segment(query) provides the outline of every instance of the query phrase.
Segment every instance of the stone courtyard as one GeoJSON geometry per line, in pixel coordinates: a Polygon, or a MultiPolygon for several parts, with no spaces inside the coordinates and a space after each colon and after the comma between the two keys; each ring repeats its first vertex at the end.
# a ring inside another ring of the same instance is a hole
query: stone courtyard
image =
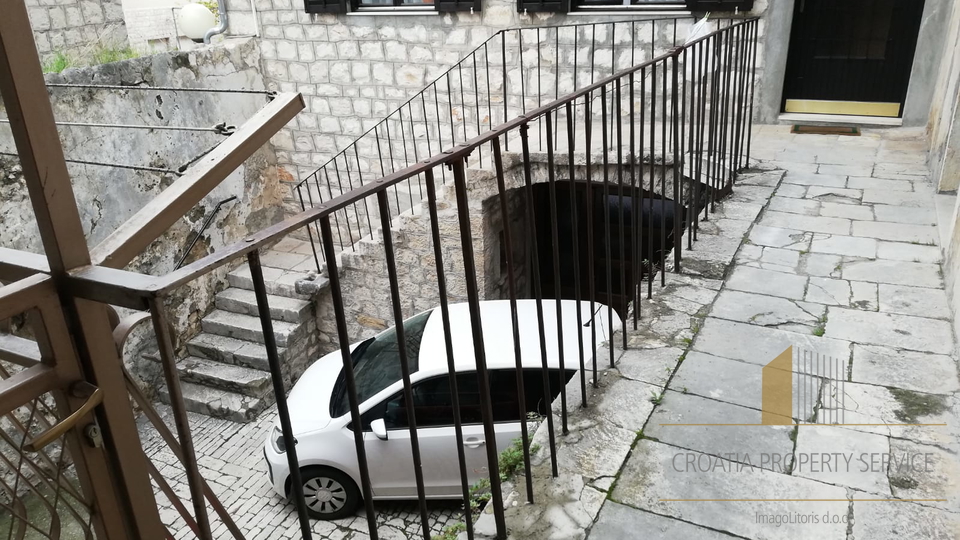
{"type": "MultiPolygon", "coordinates": [[[[701,226],[693,251],[685,251],[681,274],[667,274],[668,285],[643,304],[638,329],[627,321],[628,350],[615,349],[616,367],[601,372],[596,389],[589,385],[588,408],[571,407],[569,435],[558,435],[559,479],[550,479],[548,454],[542,449],[533,460],[537,505],[522,504],[522,477],[506,495],[508,524],[513,538],[686,538],[951,539],[960,537],[960,397],[952,318],[943,284],[939,224],[952,216],[937,213],[954,205],[951,196],[936,195],[924,163],[923,133],[909,129],[867,130],[859,137],[789,134],[789,126],[762,126],[755,129],[754,169],[743,175],[734,191],[701,226]],[[790,345],[796,352],[792,370],[813,375],[794,378],[794,417],[778,425],[760,425],[763,368],[790,345]],[[810,355],[834,358],[833,373],[810,368],[810,355]]],[[[261,446],[277,415],[272,407],[250,425],[192,415],[202,470],[249,538],[293,538],[299,533],[294,510],[268,489],[261,446]]],[[[378,503],[381,538],[422,538],[415,503],[378,503]]],[[[333,522],[312,522],[318,538],[367,538],[364,517],[333,522]]],[[[151,458],[170,467],[163,475],[184,480],[177,462],[148,425],[142,429],[151,458]]],[[[430,503],[433,534],[462,520],[460,502],[430,503]]],[[[488,508],[477,523],[478,538],[493,528],[488,508]]],[[[580,403],[578,375],[567,388],[569,403],[580,403]]],[[[164,512],[168,523],[179,522],[175,509],[164,512]]],[[[602,347],[598,359],[602,368],[610,359],[602,347]]],[[[533,438],[543,444],[547,435],[542,428],[533,438]]],[[[186,497],[186,482],[174,487],[186,497]]]]}

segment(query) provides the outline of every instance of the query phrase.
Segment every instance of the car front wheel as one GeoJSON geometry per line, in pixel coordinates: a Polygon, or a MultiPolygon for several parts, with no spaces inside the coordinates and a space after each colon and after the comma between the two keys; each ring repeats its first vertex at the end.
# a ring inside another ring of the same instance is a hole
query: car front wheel
{"type": "Polygon", "coordinates": [[[301,477],[306,505],[309,513],[314,519],[331,520],[339,519],[353,515],[360,503],[361,496],[353,481],[345,474],[334,469],[324,468],[308,468],[302,470],[301,477]]]}

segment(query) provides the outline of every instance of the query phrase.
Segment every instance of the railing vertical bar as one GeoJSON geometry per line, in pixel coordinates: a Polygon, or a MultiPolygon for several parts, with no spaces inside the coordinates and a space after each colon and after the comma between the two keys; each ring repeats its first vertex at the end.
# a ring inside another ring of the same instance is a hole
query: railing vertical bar
{"type": "Polygon", "coordinates": [[[468,120],[467,117],[467,105],[465,100],[464,87],[464,82],[462,70],[462,62],[457,64],[457,68],[459,80],[460,99],[461,117],[463,130],[464,142],[469,140],[467,129],[468,120]]]}
{"type": "MultiPolygon", "coordinates": [[[[537,94],[537,100],[538,110],[542,105],[542,95],[543,95],[541,66],[542,62],[541,43],[541,27],[536,27],[536,43],[537,49],[536,53],[537,65],[537,78],[536,82],[537,94]]],[[[543,137],[542,133],[543,127],[543,114],[538,119],[538,130],[540,134],[538,138],[538,150],[543,151],[543,137]]]]}
{"type": "Polygon", "coordinates": [[[454,357],[452,332],[450,323],[449,306],[442,247],[437,210],[437,198],[433,169],[427,169],[424,174],[427,192],[427,207],[431,224],[431,231],[434,253],[442,326],[444,334],[444,345],[447,358],[448,378],[449,382],[462,494],[464,502],[464,515],[467,537],[470,540],[474,539],[473,519],[470,502],[471,496],[466,463],[456,367],[454,357]]]}
{"type": "MultiPolygon", "coordinates": [[[[655,186],[657,169],[655,160],[656,148],[656,121],[657,99],[657,63],[651,64],[651,77],[650,136],[650,209],[648,216],[648,238],[649,264],[650,275],[648,281],[648,299],[652,299],[652,283],[655,276],[653,227],[654,219],[653,215],[654,201],[656,194],[655,186]]],[[[663,213],[661,208],[661,218],[663,213]]],[[[662,252],[662,243],[660,248],[662,252]]]]}
{"type": "Polygon", "coordinates": [[[723,165],[722,173],[724,182],[723,189],[726,189],[732,182],[732,168],[729,163],[730,159],[730,143],[729,138],[731,134],[731,98],[730,100],[732,78],[733,53],[735,41],[733,35],[733,30],[728,26],[725,43],[725,74],[723,104],[723,128],[721,142],[722,146],[721,155],[721,161],[723,165]]]}
{"type": "Polygon", "coordinates": [[[446,76],[447,83],[448,105],[448,110],[450,121],[451,143],[451,147],[456,145],[456,132],[453,111],[453,93],[450,73],[448,72],[446,76]]]}
{"type": "MultiPolygon", "coordinates": [[[[414,115],[413,114],[412,101],[408,103],[408,113],[410,117],[410,124],[411,144],[413,151],[414,159],[414,163],[419,162],[419,154],[417,148],[416,134],[414,129],[415,123],[414,115]]],[[[418,174],[417,177],[418,191],[420,200],[424,199],[423,192],[422,174],[418,174]]],[[[411,207],[411,214],[415,213],[413,205],[411,207]]],[[[358,157],[358,163],[359,161],[359,155],[358,157]]]]}
{"type": "Polygon", "coordinates": [[[595,307],[596,295],[595,268],[596,268],[594,246],[594,224],[593,211],[595,203],[592,190],[593,182],[591,166],[592,158],[592,121],[591,106],[592,92],[587,92],[584,98],[584,112],[586,171],[586,180],[587,238],[587,253],[588,286],[590,297],[591,327],[591,347],[590,351],[592,359],[593,377],[593,386],[598,388],[597,347],[596,324],[593,323],[597,311],[595,307]]]}
{"type": "Polygon", "coordinates": [[[750,167],[750,155],[752,147],[752,128],[754,119],[753,112],[756,90],[756,77],[757,55],[759,44],[759,19],[755,19],[751,24],[753,28],[752,45],[752,66],[750,70],[749,81],[750,94],[749,105],[747,139],[746,157],[747,167],[750,167]]]}
{"type": "Polygon", "coordinates": [[[525,389],[523,378],[523,369],[517,300],[515,265],[513,254],[512,232],[510,227],[509,210],[499,137],[491,140],[495,172],[496,172],[501,218],[503,225],[503,243],[506,259],[508,290],[511,313],[512,339],[513,339],[519,412],[521,420],[521,439],[523,443],[523,455],[527,502],[533,504],[534,498],[529,447],[529,437],[526,420],[527,416],[525,389]]]}
{"type": "MultiPolygon", "coordinates": [[[[640,204],[642,200],[642,175],[641,179],[641,187],[637,187],[637,169],[638,161],[636,141],[635,80],[634,72],[628,75],[629,93],[629,137],[631,177],[631,196],[630,245],[632,280],[632,286],[630,290],[630,298],[633,302],[633,324],[634,330],[638,330],[638,322],[640,315],[640,307],[639,296],[636,292],[640,282],[641,276],[639,265],[640,256],[638,243],[641,227],[640,215],[641,211],[640,204]]],[[[642,149],[638,158],[642,160],[642,149]]],[[[627,296],[626,288],[622,295],[627,296]]]]}
{"type": "MultiPolygon", "coordinates": [[[[472,53],[473,59],[474,85],[474,91],[476,114],[477,136],[481,135],[481,117],[479,97],[480,91],[479,91],[477,57],[476,51],[472,53]]],[[[483,159],[482,145],[477,146],[478,154],[478,162],[480,167],[482,167],[483,159]]]]}
{"type": "Polygon", "coordinates": [[[149,307],[174,420],[183,455],[183,462],[199,532],[198,536],[203,540],[213,540],[212,532],[203,491],[203,479],[199,469],[196,451],[184,400],[179,375],[176,364],[176,356],[170,326],[160,299],[153,298],[149,302],[149,307]]]}
{"type": "MultiPolygon", "coordinates": [[[[502,77],[503,101],[503,120],[505,124],[509,120],[508,109],[509,104],[508,91],[507,56],[506,55],[506,30],[500,30],[501,40],[502,77]]],[[[504,137],[504,146],[506,151],[509,151],[509,137],[504,137]]]]}
{"type": "Polygon", "coordinates": [[[486,75],[485,79],[487,88],[487,107],[488,111],[487,120],[487,125],[488,129],[492,129],[493,125],[492,104],[492,95],[491,80],[490,67],[489,50],[485,41],[484,46],[485,63],[486,75]]]}
{"type": "Polygon", "coordinates": [[[677,49],[672,57],[673,76],[672,81],[672,134],[674,202],[674,273],[681,273],[682,239],[682,218],[683,214],[682,195],[682,185],[680,179],[681,158],[680,149],[682,138],[680,134],[680,124],[682,120],[679,111],[679,54],[677,49]]]}
{"type": "MultiPolygon", "coordinates": [[[[668,85],[669,65],[665,60],[663,64],[662,84],[661,135],[661,195],[660,258],[660,267],[661,287],[665,286],[667,249],[666,244],[666,191],[668,132],[667,128],[668,118],[668,85]]],[[[674,222],[680,217],[675,215],[674,222]]],[[[674,244],[679,240],[674,237],[674,244]]],[[[674,200],[678,194],[673,193],[674,200]]]]}
{"type": "MultiPolygon", "coordinates": [[[[707,121],[706,98],[707,82],[704,58],[704,42],[699,42],[697,46],[697,61],[698,85],[699,89],[697,105],[698,112],[697,117],[697,156],[694,188],[696,204],[694,215],[694,240],[698,239],[701,197],[700,190],[703,185],[703,169],[705,133],[707,121]]],[[[705,195],[709,197],[709,190],[705,195]]]]}
{"type": "MultiPolygon", "coordinates": [[[[639,135],[638,147],[639,153],[639,180],[640,196],[638,213],[637,244],[639,266],[636,293],[636,301],[638,318],[642,316],[641,305],[644,269],[646,268],[649,279],[649,263],[643,261],[647,260],[644,248],[643,221],[643,208],[645,201],[652,200],[652,192],[645,195],[645,169],[644,165],[646,121],[646,68],[640,68],[640,104],[639,135]]],[[[651,220],[649,211],[647,215],[648,227],[651,220]]],[[[647,250],[649,250],[650,240],[648,232],[647,250]]]]}
{"type": "Polygon", "coordinates": [[[252,250],[247,257],[257,303],[257,307],[263,335],[263,340],[269,365],[272,384],[290,473],[290,482],[291,494],[296,506],[302,537],[306,540],[312,539],[311,526],[304,494],[299,462],[293,430],[287,405],[284,382],[268,300],[268,296],[260,262],[259,250],[252,250]]]}
{"type": "Polygon", "coordinates": [[[687,152],[692,152],[693,148],[692,142],[693,122],[693,95],[696,87],[690,88],[692,84],[692,69],[691,73],[691,83],[687,82],[686,72],[690,64],[690,58],[687,47],[682,50],[682,60],[683,71],[681,75],[682,87],[681,96],[682,102],[681,123],[680,127],[681,131],[680,138],[681,145],[679,170],[681,175],[681,184],[687,184],[686,192],[687,196],[683,201],[689,201],[687,205],[689,209],[685,214],[684,226],[686,227],[687,241],[687,249],[691,251],[693,247],[692,228],[692,216],[695,212],[694,207],[694,201],[692,192],[693,186],[684,181],[689,178],[686,174],[687,152]],[[688,100],[691,104],[688,110],[688,100]],[[690,135],[688,139],[688,130],[690,135]]]}
{"type": "Polygon", "coordinates": [[[736,45],[735,64],[734,103],[734,121],[733,148],[731,160],[733,162],[734,182],[738,174],[742,161],[740,152],[741,148],[741,142],[743,82],[744,77],[743,30],[743,25],[738,25],[735,29],[735,41],[736,45]]]}
{"type": "Polygon", "coordinates": [[[557,324],[558,358],[562,377],[560,386],[562,431],[564,435],[568,434],[567,402],[565,378],[565,356],[563,326],[560,261],[559,253],[560,245],[559,239],[555,165],[553,136],[554,132],[553,117],[547,113],[546,118],[546,135],[548,178],[552,248],[553,276],[557,324]]]}
{"type": "MultiPolygon", "coordinates": [[[[476,276],[477,272],[475,263],[464,167],[463,161],[458,160],[453,163],[454,178],[464,267],[474,349],[476,361],[485,439],[489,441],[497,441],[492,408],[490,386],[486,360],[480,309],[479,304],[480,300],[476,276]]],[[[497,539],[504,539],[507,535],[499,470],[499,459],[496,444],[485,444],[487,456],[491,495],[490,503],[493,507],[497,539]]]]}
{"type": "Polygon", "coordinates": [[[526,87],[523,60],[523,28],[517,28],[519,49],[518,50],[518,70],[521,92],[521,114],[526,114],[526,87]]]}
{"type": "MultiPolygon", "coordinates": [[[[615,83],[615,107],[617,151],[618,195],[619,237],[619,255],[620,292],[619,296],[623,301],[620,317],[623,324],[621,333],[623,350],[627,350],[627,341],[626,322],[628,316],[627,311],[629,304],[626,283],[626,263],[624,210],[623,157],[622,110],[622,79],[618,79],[615,83]]],[[[611,331],[610,339],[613,344],[613,336],[611,331]]]]}
{"type": "MultiPolygon", "coordinates": [[[[311,229],[309,223],[305,227],[308,234],[308,237],[318,273],[320,272],[321,267],[318,255],[317,254],[316,247],[311,229]]],[[[296,188],[302,210],[306,210],[301,188],[298,184],[296,188]]],[[[310,189],[307,184],[308,194],[310,189]]],[[[313,206],[311,200],[311,207],[313,206]]]]}
{"type": "MultiPolygon", "coordinates": [[[[340,249],[343,250],[344,246],[342,232],[339,225],[339,219],[337,216],[337,211],[333,215],[335,224],[337,228],[337,235],[340,242],[340,249]]],[[[328,171],[324,166],[323,170],[326,181],[328,196],[331,200],[333,198],[332,191],[332,187],[328,171]]],[[[319,230],[317,228],[318,238],[323,238],[319,230]]],[[[324,249],[324,259],[326,262],[326,252],[324,249]]],[[[347,219],[348,227],[349,229],[349,219],[347,219]]],[[[323,250],[323,246],[321,242],[321,250],[323,250]]],[[[319,189],[319,182],[318,184],[318,191],[319,189]]]]}
{"type": "Polygon", "coordinates": [[[605,263],[606,270],[605,279],[605,286],[607,290],[607,327],[610,356],[610,366],[614,367],[615,363],[612,315],[613,294],[612,261],[611,249],[610,212],[609,204],[610,194],[609,167],[608,114],[608,97],[607,86],[603,85],[601,89],[601,113],[603,180],[603,204],[605,263]]]}
{"type": "Polygon", "coordinates": [[[363,497],[369,537],[373,540],[378,540],[377,520],[371,487],[371,482],[365,448],[350,346],[350,340],[347,330],[346,318],[336,256],[332,242],[329,216],[320,217],[322,242],[327,254],[327,264],[329,284],[337,329],[337,338],[341,354],[344,376],[350,408],[351,420],[360,476],[360,487],[363,497]]]}
{"type": "MultiPolygon", "coordinates": [[[[415,403],[412,391],[411,374],[407,352],[405,332],[394,249],[392,240],[391,221],[388,199],[385,190],[377,191],[377,198],[381,220],[381,231],[393,313],[395,324],[396,339],[398,344],[397,351],[400,363],[410,442],[423,536],[425,540],[430,540],[430,529],[429,516],[426,506],[426,495],[415,410],[415,403]]],[[[363,429],[358,424],[356,429],[363,429]]]]}
{"type": "Polygon", "coordinates": [[[584,345],[582,332],[583,324],[582,316],[579,238],[578,207],[576,203],[577,193],[575,166],[575,151],[574,110],[572,102],[568,102],[565,106],[567,122],[568,166],[570,197],[570,209],[573,251],[573,267],[574,273],[579,359],[581,390],[581,407],[587,407],[587,401],[584,345]]]}
{"type": "MultiPolygon", "coordinates": [[[[347,152],[342,154],[345,166],[345,170],[351,190],[354,189],[347,152]]],[[[365,197],[363,200],[363,206],[365,210],[364,214],[365,214],[368,225],[368,232],[372,237],[372,227],[370,219],[369,209],[365,197]]],[[[360,220],[359,210],[356,210],[356,204],[355,209],[357,212],[358,234],[362,235],[362,226],[360,220]]],[[[361,186],[363,185],[362,181],[362,177],[358,177],[358,181],[361,186]]]]}
{"type": "MultiPolygon", "coordinates": [[[[355,242],[352,233],[350,220],[347,208],[345,206],[343,210],[347,227],[347,231],[351,249],[355,250],[355,242]]],[[[333,162],[333,168],[337,179],[338,187],[340,194],[344,193],[340,172],[335,159],[333,162]]],[[[359,215],[356,211],[356,205],[353,204],[358,221],[358,237],[362,235],[362,228],[360,228],[359,215]]],[[[344,249],[343,243],[341,239],[341,249],[344,249]]]]}
{"type": "MultiPolygon", "coordinates": [[[[439,94],[436,82],[435,80],[432,86],[433,86],[435,98],[435,104],[437,119],[437,121],[438,152],[443,150],[442,127],[441,114],[440,116],[439,94]]],[[[444,185],[446,182],[446,168],[441,168],[442,182],[444,185]]],[[[451,145],[453,145],[453,141],[451,141],[451,145]]]]}
{"type": "Polygon", "coordinates": [[[523,169],[525,185],[526,224],[529,241],[530,258],[532,281],[536,306],[540,352],[542,368],[542,378],[544,395],[546,400],[546,418],[548,430],[552,473],[555,478],[559,475],[556,454],[555,432],[551,399],[553,395],[550,388],[549,372],[546,347],[546,342],[542,295],[542,277],[539,265],[539,255],[536,220],[533,199],[533,186],[529,144],[529,123],[522,123],[520,127],[520,136],[523,159],[523,169]]]}

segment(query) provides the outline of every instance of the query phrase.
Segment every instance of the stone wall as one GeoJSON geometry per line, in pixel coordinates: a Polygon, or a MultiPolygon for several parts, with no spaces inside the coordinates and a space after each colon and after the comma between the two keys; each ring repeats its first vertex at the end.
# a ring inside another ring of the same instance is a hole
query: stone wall
{"type": "MultiPolygon", "coordinates": [[[[498,31],[511,28],[629,20],[644,17],[641,11],[635,15],[533,14],[518,13],[514,0],[485,0],[481,13],[443,13],[431,12],[408,15],[350,13],[346,15],[306,14],[300,0],[254,0],[258,15],[254,18],[249,0],[227,0],[232,32],[242,34],[258,33],[262,36],[263,70],[271,89],[303,92],[308,107],[275,138],[279,162],[300,180],[347,146],[498,31]]],[[[562,70],[572,67],[573,31],[556,36],[545,31],[538,38],[544,48],[540,65],[543,75],[542,96],[535,93],[542,83],[537,77],[536,32],[525,34],[524,68],[520,68],[516,52],[508,51],[509,119],[520,113],[519,102],[522,89],[529,105],[545,103],[595,77],[607,76],[612,68],[610,58],[615,51],[617,69],[629,67],[631,59],[623,50],[630,42],[630,25],[622,24],[614,34],[598,26],[596,50],[584,46],[593,37],[585,28],[579,37],[580,61],[577,85],[563,72],[555,87],[555,41],[560,40],[562,70]],[[595,71],[590,74],[587,58],[596,63],[595,71]]],[[[470,107],[462,107],[455,76],[452,103],[447,99],[445,81],[439,85],[441,107],[448,107],[458,130],[465,126],[470,134],[503,122],[502,73],[498,41],[490,59],[490,85],[496,95],[490,97],[493,113],[470,117],[470,107]]],[[[674,46],[673,28],[661,23],[651,35],[649,21],[634,26],[639,41],[659,54],[674,46]]],[[[422,106],[403,113],[408,120],[404,130],[418,130],[413,136],[421,142],[416,155],[421,159],[438,151],[435,132],[432,149],[422,142],[436,128],[422,126],[422,106]]],[[[683,43],[694,20],[691,15],[677,27],[677,42],[683,43]]],[[[467,105],[473,101],[472,71],[464,75],[467,105]]],[[[755,13],[765,14],[768,1],[757,0],[755,13]]],[[[397,166],[414,160],[413,150],[408,155],[394,160],[397,166]]],[[[291,211],[299,208],[299,202],[293,195],[288,201],[291,211]]],[[[485,70],[481,64],[478,85],[484,88],[485,70]]],[[[373,156],[364,146],[359,157],[362,161],[373,156]]],[[[399,139],[400,125],[390,125],[394,138],[399,139]]],[[[635,60],[650,58],[644,49],[635,60]]],[[[480,96],[481,110],[488,102],[486,96],[480,96]]],[[[441,124],[446,138],[449,124],[441,124]]],[[[427,110],[426,117],[435,117],[435,112],[427,110]]],[[[486,56],[480,55],[477,60],[484,64],[486,56]]],[[[512,37],[509,47],[518,48],[512,37]]]]}
{"type": "MultiPolygon", "coordinates": [[[[48,82],[130,85],[131,90],[50,89],[55,118],[62,122],[88,122],[147,125],[209,127],[219,123],[240,125],[267,104],[265,95],[135,90],[137,85],[154,86],[263,89],[265,85],[259,71],[259,45],[249,38],[187,53],[169,53],[88,68],[67,70],[62,75],[47,75],[48,82]]],[[[158,276],[172,271],[184,249],[218,202],[234,195],[240,200],[225,205],[195,246],[188,263],[232,243],[281,219],[281,193],[274,149],[268,144],[230,175],[185,216],[126,267],[130,270],[158,276]]],[[[59,129],[67,158],[178,170],[223,140],[223,136],[207,132],[165,131],[64,126],[59,129]]],[[[136,171],[108,167],[68,164],[84,228],[90,247],[99,243],[177,178],[176,174],[136,171]]],[[[42,253],[36,225],[23,180],[15,161],[0,161],[0,246],[42,253]]],[[[189,338],[201,316],[207,312],[217,291],[225,287],[226,267],[184,286],[170,300],[171,318],[181,338],[189,338]]],[[[9,127],[0,123],[0,152],[15,152],[9,127]]]]}
{"type": "Polygon", "coordinates": [[[98,46],[110,46],[123,47],[127,45],[127,35],[121,0],[59,0],[55,2],[47,0],[26,0],[37,46],[41,59],[45,61],[58,52],[86,57],[98,46]]]}

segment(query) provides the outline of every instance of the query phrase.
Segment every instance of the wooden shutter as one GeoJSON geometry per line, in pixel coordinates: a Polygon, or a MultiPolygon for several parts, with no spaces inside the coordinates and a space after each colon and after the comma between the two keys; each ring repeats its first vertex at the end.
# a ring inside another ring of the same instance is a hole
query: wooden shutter
{"type": "Polygon", "coordinates": [[[744,12],[753,10],[754,0],[686,0],[686,6],[688,10],[701,12],[714,11],[733,11],[737,10],[744,12]]]}
{"type": "Polygon", "coordinates": [[[305,11],[308,13],[346,13],[347,9],[346,8],[347,5],[345,0],[304,0],[305,6],[305,11]]]}
{"type": "Polygon", "coordinates": [[[481,0],[434,0],[437,11],[442,12],[469,11],[477,12],[481,12],[481,0]]]}
{"type": "Polygon", "coordinates": [[[571,0],[518,0],[518,12],[544,12],[565,13],[569,12],[570,8],[571,0]]]}

